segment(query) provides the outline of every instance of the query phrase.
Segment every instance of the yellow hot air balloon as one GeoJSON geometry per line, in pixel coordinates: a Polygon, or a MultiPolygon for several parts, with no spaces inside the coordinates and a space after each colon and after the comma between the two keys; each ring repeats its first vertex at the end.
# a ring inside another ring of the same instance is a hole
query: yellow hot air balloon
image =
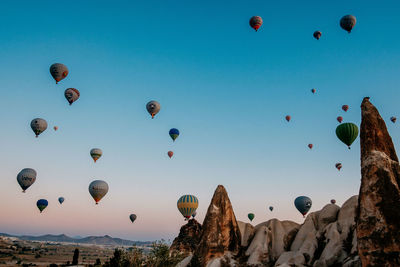
{"type": "Polygon", "coordinates": [[[192,195],[183,195],[185,196],[181,196],[178,201],[177,204],[178,209],[181,213],[186,219],[190,219],[190,218],[196,210],[198,207],[199,202],[198,201],[197,197],[196,197],[192,195]]]}

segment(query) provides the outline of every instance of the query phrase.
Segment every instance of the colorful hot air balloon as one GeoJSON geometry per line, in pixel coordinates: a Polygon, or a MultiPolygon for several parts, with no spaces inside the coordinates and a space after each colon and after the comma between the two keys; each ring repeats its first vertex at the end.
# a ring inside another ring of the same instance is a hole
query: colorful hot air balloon
{"type": "Polygon", "coordinates": [[[64,95],[67,100],[70,106],[72,103],[78,100],[80,96],[80,92],[77,89],[73,88],[67,88],[64,93],[64,95]]]}
{"type": "Polygon", "coordinates": [[[343,109],[346,113],[349,108],[349,106],[347,105],[343,105],[342,107],[342,111],[343,109]]]}
{"type": "Polygon", "coordinates": [[[171,157],[172,159],[173,153],[174,155],[173,151],[168,151],[168,153],[167,153],[170,159],[171,157]]]}
{"type": "Polygon", "coordinates": [[[336,134],[339,139],[348,146],[349,150],[351,145],[354,141],[355,141],[358,135],[358,126],[353,123],[342,123],[344,124],[340,124],[336,129],[336,134]]]}
{"type": "Polygon", "coordinates": [[[50,72],[53,78],[55,79],[56,83],[60,82],[62,80],[66,77],[67,77],[68,73],[69,73],[68,68],[64,65],[60,63],[55,63],[50,66],[50,72]]]}
{"type": "Polygon", "coordinates": [[[271,206],[270,205],[269,209],[272,213],[273,210],[273,207],[271,206]]]}
{"type": "Polygon", "coordinates": [[[337,120],[340,124],[343,120],[344,119],[340,116],[339,117],[338,115],[337,120]]]}
{"type": "Polygon", "coordinates": [[[335,199],[331,199],[330,202],[331,204],[335,204],[336,202],[336,200],[335,199]]]}
{"type": "Polygon", "coordinates": [[[313,144],[308,144],[309,149],[312,149],[313,148],[313,144]]]}
{"type": "Polygon", "coordinates": [[[192,215],[192,219],[193,217],[194,219],[197,214],[196,210],[192,215]]]}
{"type": "Polygon", "coordinates": [[[345,30],[346,30],[349,34],[355,25],[356,23],[356,18],[352,15],[346,15],[341,18],[340,23],[341,28],[345,30]]]}
{"type": "Polygon", "coordinates": [[[341,163],[337,163],[336,162],[335,166],[340,172],[341,167],[342,169],[342,164],[341,163]]]}
{"type": "Polygon", "coordinates": [[[35,182],[37,174],[35,170],[30,168],[24,168],[18,173],[17,177],[17,181],[25,194],[26,189],[27,189],[35,182]]]}
{"type": "Polygon", "coordinates": [[[64,197],[59,197],[58,200],[61,205],[65,200],[64,197]]]}
{"type": "Polygon", "coordinates": [[[90,154],[94,161],[95,163],[102,155],[102,150],[98,148],[94,148],[90,150],[90,154]]]}
{"type": "Polygon", "coordinates": [[[148,102],[146,106],[146,108],[148,112],[152,117],[153,119],[155,115],[159,112],[161,107],[159,102],[153,100],[149,102],[148,102]]]}
{"type": "Polygon", "coordinates": [[[322,34],[320,31],[316,31],[313,33],[313,37],[318,40],[319,40],[322,34]]]}
{"type": "Polygon", "coordinates": [[[393,116],[389,119],[394,123],[395,123],[397,119],[397,118],[393,116]]]}
{"type": "Polygon", "coordinates": [[[197,197],[196,197],[192,195],[183,195],[178,199],[177,204],[178,209],[183,216],[187,219],[189,219],[196,210],[198,207],[199,203],[197,197]]]}
{"type": "Polygon", "coordinates": [[[294,202],[295,206],[297,209],[303,216],[304,217],[310,209],[312,205],[312,202],[310,198],[306,196],[300,196],[296,198],[294,202]]]}
{"type": "Polygon", "coordinates": [[[312,91],[311,92],[314,94],[316,93],[316,89],[314,88],[310,90],[312,91]]]}
{"type": "Polygon", "coordinates": [[[137,215],[135,214],[131,214],[129,217],[132,223],[137,219],[137,215]]]}
{"type": "Polygon", "coordinates": [[[58,130],[58,126],[54,126],[53,128],[55,132],[56,131],[58,130]]]}
{"type": "Polygon", "coordinates": [[[251,17],[251,18],[249,22],[250,26],[257,32],[258,30],[261,26],[263,22],[262,18],[259,16],[255,16],[251,17]]]}
{"type": "Polygon", "coordinates": [[[249,213],[248,216],[249,220],[252,221],[254,219],[255,215],[253,213],[249,213]]]}
{"type": "Polygon", "coordinates": [[[178,137],[180,133],[178,129],[174,128],[172,128],[171,130],[170,128],[169,134],[173,141],[175,141],[178,137]]]}
{"type": "Polygon", "coordinates": [[[41,214],[42,212],[48,205],[48,201],[45,199],[40,199],[36,202],[38,203],[36,204],[38,208],[40,211],[41,214]]]}
{"type": "Polygon", "coordinates": [[[292,116],[288,115],[284,118],[289,122],[291,119],[291,117],[292,116]]]}
{"type": "Polygon", "coordinates": [[[94,200],[95,200],[96,204],[106,195],[109,189],[108,184],[104,181],[100,180],[96,180],[92,182],[91,182],[89,186],[89,191],[94,200]]]}
{"type": "Polygon", "coordinates": [[[31,124],[31,127],[37,138],[42,132],[44,132],[46,130],[48,125],[47,124],[46,120],[40,118],[36,118],[32,120],[30,126],[31,124]]]}

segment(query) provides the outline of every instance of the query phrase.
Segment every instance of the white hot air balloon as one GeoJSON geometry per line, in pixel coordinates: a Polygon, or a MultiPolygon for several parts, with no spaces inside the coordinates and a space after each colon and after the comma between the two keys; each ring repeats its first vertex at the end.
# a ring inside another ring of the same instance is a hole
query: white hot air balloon
{"type": "Polygon", "coordinates": [[[46,120],[45,120],[41,118],[36,118],[32,120],[30,125],[32,129],[36,136],[37,137],[43,132],[47,129],[48,124],[47,124],[46,120]]]}
{"type": "Polygon", "coordinates": [[[91,182],[89,186],[89,192],[97,204],[107,193],[109,189],[108,184],[104,181],[100,180],[96,180],[92,182],[91,182]]]}
{"type": "Polygon", "coordinates": [[[35,182],[37,174],[35,170],[30,168],[25,168],[19,172],[17,176],[17,180],[19,184],[23,190],[24,193],[26,189],[27,189],[35,182]]]}

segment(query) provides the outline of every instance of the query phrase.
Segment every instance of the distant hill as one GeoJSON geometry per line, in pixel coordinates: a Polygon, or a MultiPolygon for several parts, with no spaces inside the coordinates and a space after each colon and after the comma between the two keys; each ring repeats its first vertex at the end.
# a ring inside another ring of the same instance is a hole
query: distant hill
{"type": "Polygon", "coordinates": [[[64,234],[56,235],[46,234],[48,235],[36,236],[24,235],[22,236],[12,235],[4,233],[0,233],[0,236],[10,237],[14,237],[18,238],[22,240],[35,241],[40,241],[57,242],[87,244],[101,245],[112,246],[131,246],[135,245],[142,246],[147,246],[153,243],[150,241],[134,241],[117,238],[114,238],[108,235],[102,236],[92,236],[77,238],[70,237],[64,234]]]}

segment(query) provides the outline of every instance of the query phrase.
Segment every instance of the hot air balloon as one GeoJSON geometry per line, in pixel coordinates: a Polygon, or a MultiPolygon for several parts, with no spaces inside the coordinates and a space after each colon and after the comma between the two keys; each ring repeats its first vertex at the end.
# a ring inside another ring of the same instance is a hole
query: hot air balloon
{"type": "Polygon", "coordinates": [[[322,34],[320,31],[316,31],[313,33],[313,37],[318,40],[319,40],[322,34]]]}
{"type": "Polygon", "coordinates": [[[129,217],[132,223],[137,219],[137,215],[135,214],[131,214],[129,217]]]}
{"type": "Polygon", "coordinates": [[[339,117],[338,115],[337,120],[340,124],[343,120],[344,119],[340,116],[339,117]]]}
{"type": "Polygon", "coordinates": [[[346,113],[349,108],[349,106],[347,105],[343,105],[342,107],[342,111],[343,109],[346,113]]]}
{"type": "Polygon", "coordinates": [[[161,107],[159,102],[153,100],[149,102],[148,102],[146,106],[146,108],[148,112],[152,117],[153,119],[155,115],[159,112],[161,107]]]}
{"type": "Polygon", "coordinates": [[[59,197],[58,200],[61,205],[65,200],[64,197],[59,197]]]}
{"type": "Polygon", "coordinates": [[[356,18],[352,15],[346,15],[341,18],[340,23],[341,28],[345,30],[346,30],[349,34],[355,25],[356,23],[356,18]]]}
{"type": "Polygon", "coordinates": [[[341,163],[337,163],[336,162],[335,166],[340,172],[341,167],[342,169],[342,164],[341,163]]]}
{"type": "Polygon", "coordinates": [[[249,22],[250,26],[256,31],[258,31],[258,30],[261,26],[263,22],[262,18],[259,16],[255,16],[251,17],[251,18],[249,22]]]}
{"type": "Polygon", "coordinates": [[[95,200],[96,204],[106,195],[109,189],[108,184],[104,181],[100,180],[96,180],[92,182],[91,182],[89,186],[89,191],[94,200],[95,200]]]}
{"type": "Polygon", "coordinates": [[[292,116],[288,115],[284,118],[289,122],[291,119],[291,117],[292,116]]]}
{"type": "Polygon", "coordinates": [[[296,198],[294,202],[295,206],[297,209],[303,216],[304,217],[310,209],[312,205],[312,202],[310,198],[306,196],[300,196],[296,198]]]}
{"type": "Polygon", "coordinates": [[[273,211],[273,207],[271,205],[269,208],[270,211],[273,211]]]}
{"type": "Polygon", "coordinates": [[[44,132],[47,128],[47,123],[44,119],[38,118],[36,118],[32,120],[30,126],[31,124],[31,127],[37,138],[42,132],[44,132]]]}
{"type": "Polygon", "coordinates": [[[169,134],[173,141],[174,141],[178,138],[179,134],[180,134],[178,129],[174,128],[172,128],[171,130],[170,128],[169,134]]]}
{"type": "Polygon", "coordinates": [[[311,92],[314,94],[316,93],[316,89],[314,88],[310,90],[312,91],[311,92]]]}
{"type": "Polygon", "coordinates": [[[194,219],[197,214],[196,210],[192,215],[192,219],[193,217],[194,219]]]}
{"type": "Polygon", "coordinates": [[[94,148],[90,150],[90,154],[94,161],[95,163],[102,155],[102,150],[98,148],[94,148]]]}
{"type": "Polygon", "coordinates": [[[59,63],[55,63],[50,66],[50,72],[53,78],[55,79],[56,83],[56,84],[62,80],[67,76],[69,72],[67,67],[63,64],[59,63]]]}
{"type": "Polygon", "coordinates": [[[40,211],[41,214],[42,212],[48,205],[48,201],[45,199],[40,199],[36,202],[38,203],[36,204],[38,208],[40,211]]]}
{"type": "Polygon", "coordinates": [[[313,148],[313,144],[308,144],[309,149],[312,149],[313,148]]]}
{"type": "Polygon", "coordinates": [[[170,158],[172,158],[173,154],[174,154],[173,151],[168,151],[168,153],[167,153],[170,158]]]}
{"type": "Polygon", "coordinates": [[[72,105],[72,103],[78,100],[80,96],[80,92],[77,89],[73,88],[67,88],[64,93],[65,98],[66,98],[69,103],[69,105],[72,105]]]}
{"type": "Polygon", "coordinates": [[[397,119],[397,118],[393,116],[389,119],[394,123],[395,123],[397,119]]]}
{"type": "Polygon", "coordinates": [[[19,172],[17,176],[17,180],[24,193],[25,193],[26,189],[27,189],[35,182],[37,174],[35,170],[30,168],[24,168],[19,172]]]}
{"type": "Polygon", "coordinates": [[[58,130],[58,126],[54,126],[53,128],[55,132],[56,131],[58,130]]]}
{"type": "Polygon", "coordinates": [[[339,139],[348,146],[349,150],[351,145],[354,141],[355,141],[358,135],[358,126],[353,123],[342,123],[344,124],[340,124],[336,129],[336,134],[339,139]]]}
{"type": "Polygon", "coordinates": [[[336,200],[335,199],[331,199],[330,203],[333,204],[337,203],[336,202],[336,200]]]}
{"type": "Polygon", "coordinates": [[[252,221],[254,219],[255,215],[253,213],[249,213],[248,216],[249,220],[252,221]]]}
{"type": "Polygon", "coordinates": [[[197,197],[196,197],[192,195],[183,195],[178,199],[177,204],[178,209],[183,216],[187,219],[189,219],[196,210],[198,207],[199,203],[197,197]]]}

